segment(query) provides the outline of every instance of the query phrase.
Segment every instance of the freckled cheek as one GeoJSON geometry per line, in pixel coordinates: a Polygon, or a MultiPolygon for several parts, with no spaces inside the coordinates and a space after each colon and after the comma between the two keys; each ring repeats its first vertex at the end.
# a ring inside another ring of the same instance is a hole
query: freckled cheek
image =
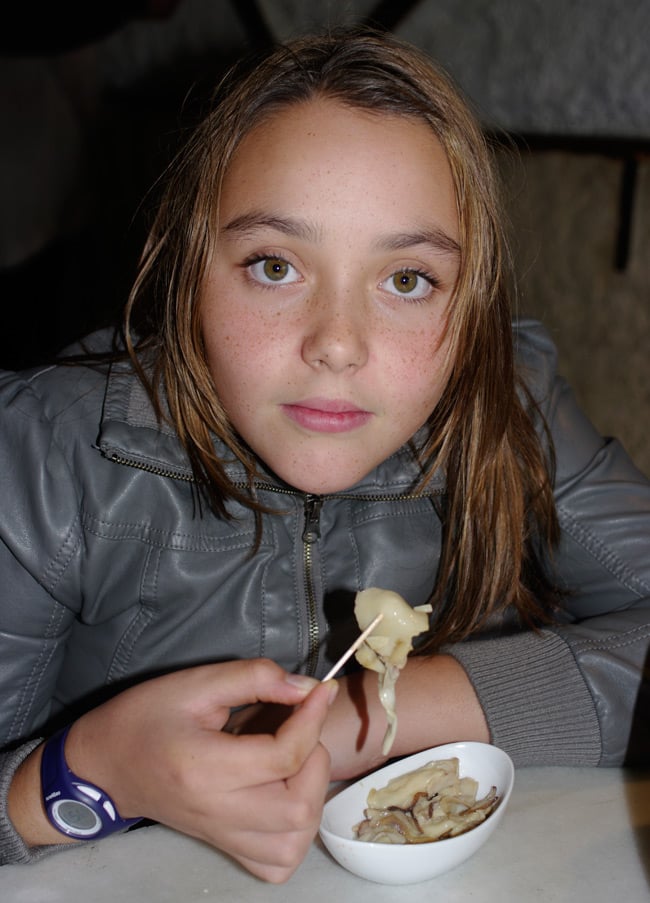
{"type": "Polygon", "coordinates": [[[269,318],[238,316],[213,318],[203,326],[208,363],[217,392],[226,408],[232,415],[235,408],[245,411],[255,408],[260,394],[269,389],[268,379],[286,357],[279,347],[283,332],[281,323],[276,320],[269,322],[269,318]]]}
{"type": "Polygon", "coordinates": [[[203,329],[206,346],[209,355],[215,362],[221,357],[244,363],[252,363],[269,347],[271,335],[270,328],[261,317],[246,316],[239,313],[232,316],[206,316],[203,329]]]}
{"type": "Polygon", "coordinates": [[[385,373],[387,390],[393,394],[398,402],[401,398],[404,403],[404,414],[427,417],[438,402],[448,378],[448,366],[446,360],[446,342],[442,341],[442,330],[433,333],[429,331],[414,332],[392,343],[392,352],[386,366],[385,373]]]}
{"type": "Polygon", "coordinates": [[[443,340],[441,331],[437,331],[433,334],[427,331],[415,332],[396,337],[388,333],[384,338],[386,348],[390,350],[388,357],[395,376],[403,375],[409,373],[420,376],[425,379],[441,371],[444,367],[446,351],[446,344],[443,340]]]}

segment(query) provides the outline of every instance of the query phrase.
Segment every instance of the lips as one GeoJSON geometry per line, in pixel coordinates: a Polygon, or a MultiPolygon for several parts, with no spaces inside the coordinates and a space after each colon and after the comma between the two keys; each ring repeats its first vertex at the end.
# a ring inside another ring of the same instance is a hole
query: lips
{"type": "Polygon", "coordinates": [[[372,418],[372,413],[358,407],[350,402],[340,399],[313,398],[290,404],[283,405],[283,410],[290,419],[300,426],[309,431],[325,433],[339,433],[351,431],[360,428],[372,418]]]}

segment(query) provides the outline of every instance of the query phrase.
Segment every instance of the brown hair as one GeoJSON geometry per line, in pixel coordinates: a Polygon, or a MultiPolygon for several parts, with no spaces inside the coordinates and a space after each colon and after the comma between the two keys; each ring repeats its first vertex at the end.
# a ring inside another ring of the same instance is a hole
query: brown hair
{"type": "Polygon", "coordinates": [[[533,422],[534,407],[515,375],[511,321],[509,266],[492,156],[480,126],[450,78],[421,51],[389,35],[350,29],[323,36],[302,38],[269,51],[252,69],[237,69],[221,84],[218,100],[170,169],[168,181],[126,312],[125,327],[128,348],[160,416],[169,417],[187,451],[202,492],[214,511],[227,517],[227,500],[235,498],[255,508],[254,497],[230,484],[212,441],[215,434],[246,467],[251,485],[256,471],[255,457],[233,431],[221,406],[206,363],[200,326],[200,291],[206,264],[215,244],[221,182],[239,142],[255,127],[282,108],[321,96],[364,110],[418,118],[429,125],[447,154],[455,187],[460,232],[461,264],[448,324],[453,365],[448,384],[429,420],[429,439],[422,453],[422,490],[440,466],[447,472],[447,494],[442,510],[444,541],[434,602],[434,644],[461,638],[511,604],[528,626],[546,621],[556,595],[546,575],[547,558],[559,534],[551,486],[552,452],[546,457],[533,422]]]}

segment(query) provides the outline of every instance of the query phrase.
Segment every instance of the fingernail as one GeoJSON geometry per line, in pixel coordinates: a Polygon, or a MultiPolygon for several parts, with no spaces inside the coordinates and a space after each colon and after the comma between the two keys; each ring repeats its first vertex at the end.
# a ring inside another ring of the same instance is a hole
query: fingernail
{"type": "Polygon", "coordinates": [[[331,706],[335,699],[338,693],[339,687],[338,683],[335,679],[331,679],[327,681],[329,691],[328,704],[331,706]]]}
{"type": "Polygon", "coordinates": [[[287,674],[285,679],[287,683],[295,687],[300,690],[306,695],[320,682],[315,679],[305,675],[290,673],[287,674]]]}

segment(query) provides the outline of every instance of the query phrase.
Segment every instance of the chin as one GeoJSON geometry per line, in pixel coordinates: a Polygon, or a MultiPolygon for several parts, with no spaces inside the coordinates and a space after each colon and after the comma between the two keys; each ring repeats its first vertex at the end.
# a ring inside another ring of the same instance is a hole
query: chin
{"type": "Polygon", "coordinates": [[[365,449],[343,449],[319,448],[316,443],[301,445],[295,444],[290,455],[267,454],[263,457],[267,466],[285,483],[300,492],[312,495],[327,495],[349,490],[365,478],[385,458],[376,454],[371,457],[364,454],[365,449]]]}
{"type": "Polygon", "coordinates": [[[281,476],[283,480],[297,490],[309,495],[328,495],[333,494],[351,489],[369,473],[369,469],[360,472],[334,478],[332,474],[323,475],[322,479],[315,479],[313,473],[305,474],[304,479],[291,475],[281,476]]]}

